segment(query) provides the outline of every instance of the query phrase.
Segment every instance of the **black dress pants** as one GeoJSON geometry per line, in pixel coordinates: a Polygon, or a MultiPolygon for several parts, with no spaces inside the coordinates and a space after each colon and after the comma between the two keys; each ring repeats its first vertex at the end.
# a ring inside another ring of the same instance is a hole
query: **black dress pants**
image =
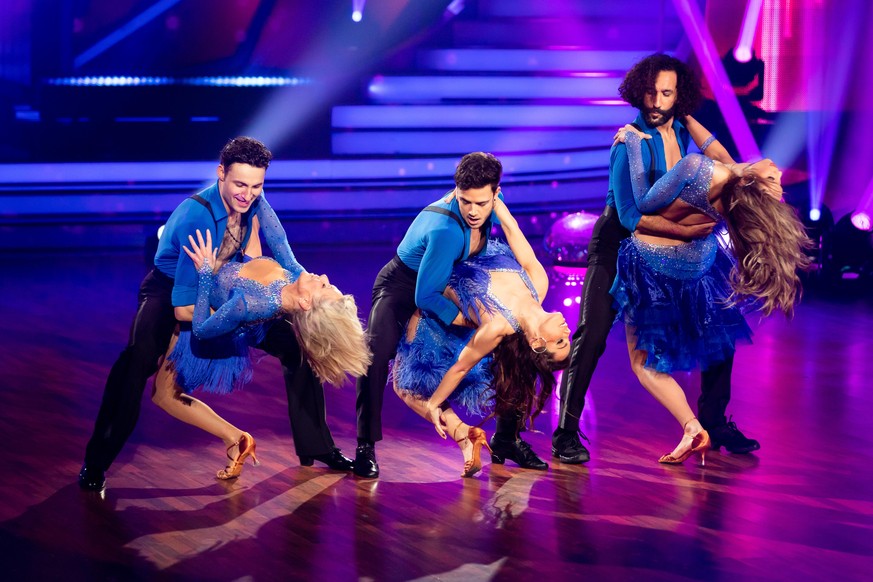
{"type": "Polygon", "coordinates": [[[616,277],[617,260],[620,243],[631,234],[621,224],[616,210],[608,205],[595,224],[588,250],[588,266],[584,281],[579,324],[572,337],[570,363],[563,375],[560,390],[561,402],[559,422],[559,428],[568,431],[577,431],[586,394],[599,359],[605,350],[607,338],[616,315],[612,305],[613,299],[609,291],[616,277]]]}
{"type": "Polygon", "coordinates": [[[177,322],[175,318],[171,298],[174,280],[154,268],[142,281],[138,297],[138,310],[130,329],[129,342],[112,367],[106,382],[104,393],[92,436],[86,446],[85,463],[89,468],[106,471],[120,452],[135,427],[140,413],[142,397],[147,381],[157,370],[160,358],[165,354],[177,322]]]}
{"type": "Polygon", "coordinates": [[[284,377],[291,430],[297,456],[312,456],[327,454],[332,451],[335,445],[327,423],[323,385],[313,371],[305,358],[290,324],[285,319],[274,321],[263,341],[256,347],[279,359],[284,377]]]}
{"type": "Polygon", "coordinates": [[[368,319],[368,342],[373,358],[366,375],[357,379],[356,390],[357,438],[363,441],[374,442],[382,440],[382,410],[384,398],[384,390],[388,380],[389,363],[395,357],[398,343],[416,309],[415,292],[417,273],[395,256],[378,274],[373,287],[371,308],[368,319]]]}

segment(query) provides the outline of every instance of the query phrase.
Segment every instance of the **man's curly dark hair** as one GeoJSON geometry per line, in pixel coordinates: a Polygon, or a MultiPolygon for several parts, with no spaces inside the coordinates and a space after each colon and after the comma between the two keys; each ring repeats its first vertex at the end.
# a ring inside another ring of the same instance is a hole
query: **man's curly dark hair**
{"type": "Polygon", "coordinates": [[[474,152],[464,155],[458,166],[454,177],[456,186],[462,191],[476,188],[491,187],[492,192],[496,192],[502,176],[502,164],[493,154],[481,152],[474,152]]]}
{"type": "Polygon", "coordinates": [[[637,109],[642,111],[644,107],[644,98],[646,93],[653,90],[658,74],[662,71],[674,71],[677,75],[677,97],[674,107],[674,117],[681,119],[693,113],[697,108],[701,100],[701,90],[698,78],[686,64],[675,58],[662,53],[657,53],[649,56],[636,63],[627,73],[619,88],[619,94],[622,99],[637,109]]]}
{"type": "Polygon", "coordinates": [[[235,163],[247,164],[257,168],[267,169],[273,157],[269,149],[260,141],[251,137],[241,136],[229,140],[222,149],[220,156],[220,163],[226,170],[235,163]]]}

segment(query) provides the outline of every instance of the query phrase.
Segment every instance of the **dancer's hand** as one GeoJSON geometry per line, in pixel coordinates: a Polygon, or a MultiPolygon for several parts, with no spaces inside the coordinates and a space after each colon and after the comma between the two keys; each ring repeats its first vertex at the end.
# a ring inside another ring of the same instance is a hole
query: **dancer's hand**
{"type": "Polygon", "coordinates": [[[427,420],[433,423],[438,434],[444,439],[446,438],[445,426],[441,413],[442,413],[441,408],[428,404],[426,415],[427,420]]]}
{"type": "Polygon", "coordinates": [[[620,143],[624,143],[626,139],[626,132],[632,132],[638,135],[642,139],[650,139],[653,137],[651,135],[643,132],[636,128],[631,124],[627,124],[622,128],[620,128],[614,136],[614,140],[613,145],[620,143]]]}
{"type": "Polygon", "coordinates": [[[716,222],[706,222],[701,224],[691,225],[684,225],[685,237],[689,240],[696,240],[708,236],[712,233],[716,222]]]}
{"type": "Polygon", "coordinates": [[[212,249],[212,240],[210,230],[206,229],[206,237],[205,242],[200,229],[196,230],[197,239],[196,243],[193,236],[189,235],[188,238],[193,251],[183,244],[183,249],[192,260],[198,272],[205,269],[212,270],[217,261],[217,249],[212,249]]]}

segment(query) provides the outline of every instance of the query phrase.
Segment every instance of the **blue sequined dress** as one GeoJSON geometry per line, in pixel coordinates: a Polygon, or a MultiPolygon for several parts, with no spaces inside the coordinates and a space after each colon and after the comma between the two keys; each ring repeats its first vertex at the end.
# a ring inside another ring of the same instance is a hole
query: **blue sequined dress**
{"type": "Polygon", "coordinates": [[[296,281],[304,269],[296,260],[289,246],[285,232],[275,214],[268,205],[259,205],[257,211],[260,225],[268,245],[277,259],[262,256],[252,260],[274,261],[283,267],[283,277],[267,285],[238,275],[244,263],[232,262],[226,264],[216,273],[205,267],[199,271],[198,291],[191,330],[183,330],[169,358],[175,369],[179,386],[188,394],[198,388],[211,392],[228,393],[248,383],[252,377],[252,364],[250,348],[263,340],[269,327],[281,314],[281,292],[285,286],[296,281]]]}
{"type": "MultiPolygon", "coordinates": [[[[619,320],[636,329],[637,348],[647,352],[646,367],[667,373],[677,370],[705,369],[728,358],[734,352],[736,340],[750,341],[751,332],[738,306],[728,303],[732,292],[730,273],[734,265],[733,258],[719,243],[714,233],[704,238],[673,246],[647,243],[634,236],[625,239],[620,246],[616,279],[611,289],[619,320]]],[[[708,202],[714,162],[700,154],[689,154],[649,189],[642,162],[640,138],[629,132],[627,143],[634,194],[639,209],[646,214],[653,213],[679,198],[720,223],[721,217],[708,202]]]]}
{"type": "MultiPolygon", "coordinates": [[[[448,370],[458,359],[460,353],[476,330],[470,328],[443,324],[439,319],[422,312],[411,341],[404,335],[399,344],[392,373],[396,384],[406,391],[425,400],[431,396],[448,370]]],[[[517,320],[493,292],[491,285],[491,272],[516,272],[535,298],[537,294],[527,274],[519,264],[506,244],[491,240],[483,252],[455,265],[449,283],[458,296],[462,313],[478,314],[481,308],[490,313],[498,313],[507,319],[516,331],[520,330],[517,320]]],[[[492,359],[489,355],[474,366],[448,398],[449,404],[461,406],[473,414],[483,416],[492,407],[494,394],[491,387],[492,375],[490,369],[492,359]]]]}

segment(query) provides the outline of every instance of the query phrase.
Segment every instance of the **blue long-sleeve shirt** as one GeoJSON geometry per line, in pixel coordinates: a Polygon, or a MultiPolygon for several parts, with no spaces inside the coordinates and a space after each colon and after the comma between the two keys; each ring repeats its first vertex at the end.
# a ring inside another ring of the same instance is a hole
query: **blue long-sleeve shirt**
{"type": "MultiPolygon", "coordinates": [[[[205,235],[207,229],[213,232],[213,245],[220,246],[225,234],[228,216],[216,183],[197,194],[210,204],[214,217],[206,207],[192,198],[185,199],[173,212],[166,223],[154,260],[155,268],[174,280],[172,303],[174,307],[194,305],[197,299],[198,277],[193,262],[182,250],[183,245],[189,245],[188,237],[198,229],[205,235]]],[[[256,198],[248,211],[242,214],[241,220],[246,229],[242,244],[243,251],[251,238],[253,217],[257,215],[269,246],[280,265],[297,275],[305,269],[297,263],[278,220],[263,193],[256,198]]]]}
{"type": "MultiPolygon", "coordinates": [[[[469,257],[471,229],[462,218],[457,200],[453,197],[449,203],[441,199],[431,204],[451,212],[458,220],[438,212],[426,211],[420,212],[408,229],[397,250],[398,256],[405,265],[417,272],[415,300],[417,307],[428,312],[447,325],[451,323],[459,312],[459,308],[450,300],[442,295],[448,283],[454,263],[469,257]]],[[[485,231],[490,230],[490,224],[485,224],[485,231]]]]}
{"type": "MultiPolygon", "coordinates": [[[[626,144],[618,143],[612,147],[610,154],[609,189],[606,203],[617,210],[621,224],[630,231],[635,230],[641,218],[642,214],[636,205],[633,192],[630,168],[626,144]]],[[[650,149],[654,149],[654,158],[655,170],[654,179],[657,180],[667,172],[664,142],[659,131],[654,127],[648,125],[640,113],[634,121],[644,132],[652,136],[651,140],[653,148],[643,145],[642,150],[642,160],[644,170],[647,176],[653,163],[650,149]]],[[[686,155],[690,141],[690,134],[682,123],[674,118],[672,126],[676,135],[682,158],[686,155]]]]}

